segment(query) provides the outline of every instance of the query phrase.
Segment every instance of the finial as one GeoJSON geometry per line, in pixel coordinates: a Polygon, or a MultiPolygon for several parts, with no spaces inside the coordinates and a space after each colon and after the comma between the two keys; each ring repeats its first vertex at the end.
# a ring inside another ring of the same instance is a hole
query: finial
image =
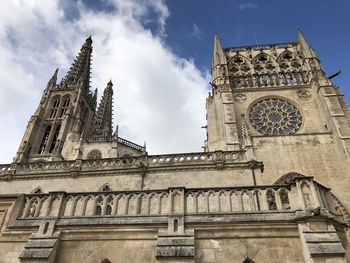
{"type": "Polygon", "coordinates": [[[91,34],[86,40],[86,42],[90,42],[90,44],[93,42],[91,36],[91,34]]]}
{"type": "Polygon", "coordinates": [[[146,141],[145,139],[143,147],[145,151],[146,149],[146,141]]]}
{"type": "Polygon", "coordinates": [[[107,84],[107,86],[113,86],[112,80],[110,80],[107,84]]]}
{"type": "Polygon", "coordinates": [[[58,72],[59,69],[57,67],[54,73],[49,82],[53,84],[56,84],[57,80],[58,72]]]}

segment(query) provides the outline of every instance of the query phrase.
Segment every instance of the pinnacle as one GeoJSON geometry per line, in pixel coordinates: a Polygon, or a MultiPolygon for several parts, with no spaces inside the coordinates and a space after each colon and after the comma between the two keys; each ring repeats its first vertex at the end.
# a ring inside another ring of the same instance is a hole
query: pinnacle
{"type": "Polygon", "coordinates": [[[91,36],[91,34],[86,40],[85,42],[89,44],[91,47],[92,41],[93,43],[91,36]]]}
{"type": "Polygon", "coordinates": [[[74,60],[69,70],[64,78],[61,83],[64,86],[71,86],[71,85],[75,88],[79,88],[81,87],[76,85],[78,79],[83,83],[82,89],[87,93],[89,93],[90,84],[89,79],[90,81],[90,71],[92,47],[92,40],[90,35],[82,46],[79,53],[74,60]]]}
{"type": "Polygon", "coordinates": [[[94,121],[93,134],[96,136],[111,136],[113,132],[112,128],[113,124],[112,125],[113,111],[113,91],[112,87],[113,85],[111,81],[107,82],[107,86],[104,91],[100,102],[97,110],[94,117],[94,121]]]}

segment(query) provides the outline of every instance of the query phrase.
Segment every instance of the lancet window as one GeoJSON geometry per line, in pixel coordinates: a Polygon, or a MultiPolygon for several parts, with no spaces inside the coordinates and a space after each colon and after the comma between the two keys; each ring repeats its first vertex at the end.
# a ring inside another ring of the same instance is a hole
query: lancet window
{"type": "Polygon", "coordinates": [[[98,215],[102,215],[102,211],[103,199],[101,196],[99,196],[96,201],[95,213],[93,214],[98,215]]]}
{"type": "Polygon", "coordinates": [[[64,115],[68,110],[70,102],[70,98],[69,97],[65,97],[63,101],[63,104],[61,110],[60,108],[60,113],[59,118],[62,118],[64,115]]]}
{"type": "Polygon", "coordinates": [[[60,98],[57,97],[53,99],[52,107],[50,113],[50,119],[52,119],[56,117],[59,107],[60,103],[60,98]]]}
{"type": "Polygon", "coordinates": [[[60,131],[61,125],[59,125],[61,124],[57,125],[55,130],[51,144],[49,151],[49,153],[52,153],[55,149],[56,145],[57,147],[58,141],[58,136],[60,131]]]}
{"type": "Polygon", "coordinates": [[[275,196],[275,193],[270,189],[266,191],[267,202],[269,210],[276,210],[277,208],[275,196]]]}
{"type": "Polygon", "coordinates": [[[46,147],[48,143],[49,137],[51,130],[52,126],[50,125],[48,125],[45,130],[41,143],[38,150],[38,154],[44,154],[45,152],[46,147]]]}

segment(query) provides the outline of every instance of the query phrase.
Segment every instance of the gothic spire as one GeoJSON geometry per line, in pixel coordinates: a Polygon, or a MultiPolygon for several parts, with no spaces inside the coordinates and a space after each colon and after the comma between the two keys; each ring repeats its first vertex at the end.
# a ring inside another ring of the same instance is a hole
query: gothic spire
{"type": "Polygon", "coordinates": [[[95,113],[93,125],[93,135],[96,136],[112,136],[113,131],[112,128],[112,114],[113,108],[112,110],[113,104],[113,85],[112,81],[107,82],[107,86],[104,91],[96,113],[95,113]]]}
{"type": "Polygon", "coordinates": [[[53,84],[56,84],[57,80],[58,72],[59,69],[57,67],[54,73],[49,82],[53,84]]]}
{"type": "Polygon", "coordinates": [[[89,93],[90,83],[90,69],[91,65],[92,45],[92,40],[90,35],[84,43],[81,48],[79,53],[72,64],[67,74],[61,83],[61,86],[67,87],[72,86],[76,87],[77,83],[85,92],[89,93]]]}
{"type": "Polygon", "coordinates": [[[58,68],[57,68],[54,73],[50,80],[48,81],[47,86],[47,90],[49,87],[56,86],[58,73],[58,68]]]}
{"type": "Polygon", "coordinates": [[[226,59],[222,48],[218,34],[216,32],[214,39],[214,46],[212,62],[212,68],[220,64],[226,64],[226,59]]]}

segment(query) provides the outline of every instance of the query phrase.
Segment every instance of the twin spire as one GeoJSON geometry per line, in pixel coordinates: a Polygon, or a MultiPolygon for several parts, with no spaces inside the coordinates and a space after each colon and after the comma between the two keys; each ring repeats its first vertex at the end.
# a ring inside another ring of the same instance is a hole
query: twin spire
{"type": "Polygon", "coordinates": [[[113,128],[112,129],[113,107],[113,84],[111,80],[107,83],[107,86],[104,91],[99,105],[97,110],[94,116],[93,124],[93,128],[92,135],[95,136],[105,136],[109,137],[112,136],[113,128]]]}
{"type": "MultiPolygon", "coordinates": [[[[63,88],[77,88],[81,89],[87,95],[92,98],[92,100],[96,102],[97,96],[97,88],[94,93],[95,94],[90,94],[90,78],[91,72],[92,46],[93,42],[90,35],[85,41],[81,48],[79,53],[75,59],[66,75],[61,82],[59,86],[63,88]]],[[[112,126],[113,124],[112,120],[113,116],[113,84],[111,79],[107,84],[103,94],[99,105],[94,115],[92,126],[91,135],[94,136],[112,136],[113,130],[112,126]]],[[[56,83],[57,79],[57,74],[58,70],[56,70],[53,76],[49,82],[56,83]]]]}

